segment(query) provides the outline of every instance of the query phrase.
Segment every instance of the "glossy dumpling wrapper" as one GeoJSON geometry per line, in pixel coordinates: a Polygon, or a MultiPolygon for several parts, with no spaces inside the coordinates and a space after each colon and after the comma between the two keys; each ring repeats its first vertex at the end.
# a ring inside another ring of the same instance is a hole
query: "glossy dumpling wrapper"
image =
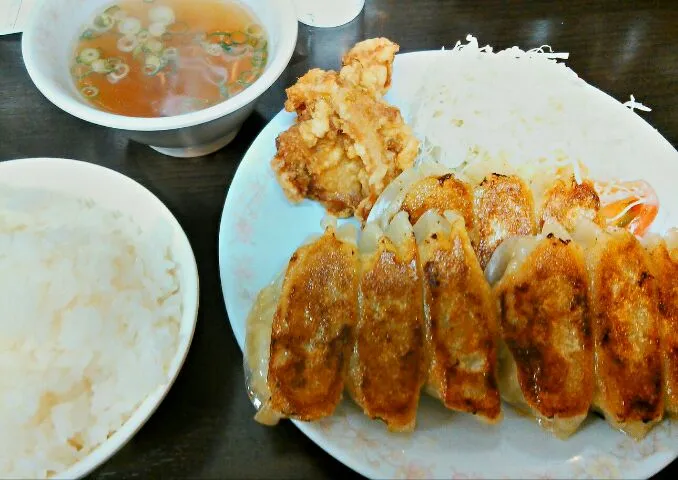
{"type": "Polygon", "coordinates": [[[452,212],[445,212],[443,217],[432,209],[420,217],[414,228],[417,240],[424,281],[424,298],[426,327],[427,373],[427,392],[441,400],[448,409],[474,414],[477,418],[488,423],[496,423],[502,419],[501,402],[496,378],[497,356],[497,323],[495,306],[491,290],[480,267],[462,217],[452,212]]]}
{"type": "Polygon", "coordinates": [[[245,353],[248,393],[258,411],[254,419],[262,423],[273,425],[282,417],[310,421],[331,415],[339,402],[344,388],[344,373],[350,346],[351,331],[357,319],[358,259],[355,227],[347,224],[339,228],[331,221],[322,235],[314,238],[298,249],[291,257],[284,275],[260,293],[248,317],[245,353]]]}
{"type": "Polygon", "coordinates": [[[536,417],[540,425],[562,439],[575,432],[587,416],[592,400],[594,388],[593,351],[588,303],[586,268],[582,249],[571,240],[560,224],[548,224],[541,235],[529,237],[515,237],[504,242],[495,252],[485,273],[492,283],[499,308],[501,336],[499,359],[499,388],[505,400],[536,417]]]}
{"type": "Polygon", "coordinates": [[[360,261],[359,316],[354,332],[354,337],[347,378],[347,387],[355,401],[369,417],[383,420],[390,431],[410,431],[414,429],[418,404],[425,373],[423,308],[422,303],[422,283],[415,238],[406,214],[402,212],[395,216],[384,231],[375,223],[370,223],[365,227],[359,243],[360,261]]]}
{"type": "Polygon", "coordinates": [[[678,417],[678,229],[671,229],[664,238],[657,235],[648,236],[645,242],[655,270],[654,274],[658,280],[661,341],[661,351],[663,362],[663,374],[665,411],[672,417],[678,417]]]}
{"type": "Polygon", "coordinates": [[[505,240],[515,236],[528,236],[536,234],[534,204],[532,194],[525,181],[516,175],[508,175],[493,173],[485,177],[474,189],[474,209],[478,241],[476,248],[481,267],[485,268],[496,248],[505,240]]]}
{"type": "MultiPolygon", "coordinates": [[[[555,179],[543,194],[537,204],[539,209],[537,215],[539,222],[538,228],[542,228],[545,223],[559,223],[569,231],[573,231],[581,218],[587,219],[600,226],[604,226],[605,222],[600,212],[601,208],[601,203],[592,181],[583,178],[580,182],[572,175],[567,177],[555,179]]],[[[537,202],[537,196],[534,201],[537,202]]]]}
{"type": "MultiPolygon", "coordinates": [[[[433,161],[422,161],[417,166],[407,169],[392,181],[382,193],[373,207],[368,218],[368,223],[377,223],[382,229],[386,229],[395,215],[407,206],[413,216],[410,220],[412,224],[416,223],[419,216],[429,209],[423,203],[428,202],[440,202],[444,198],[448,198],[456,191],[463,191],[459,184],[451,179],[464,183],[466,178],[458,175],[452,170],[433,161]],[[444,177],[442,182],[438,184],[432,180],[444,177]]],[[[458,208],[447,207],[446,210],[458,210],[458,208]]],[[[466,216],[465,212],[461,212],[462,216],[466,216]]]]}
{"type": "Polygon", "coordinates": [[[432,175],[421,178],[411,186],[404,196],[400,209],[407,213],[410,221],[414,225],[427,212],[432,210],[441,215],[446,211],[451,211],[461,216],[471,237],[474,237],[475,218],[473,208],[473,192],[469,183],[451,173],[440,175],[432,175]]]}
{"type": "Polygon", "coordinates": [[[588,220],[581,220],[572,236],[585,249],[588,276],[593,336],[594,340],[596,384],[593,407],[602,413],[610,424],[637,439],[644,437],[651,428],[662,419],[664,406],[662,360],[660,346],[660,325],[658,281],[654,274],[650,256],[635,236],[624,229],[601,229],[588,220]]]}

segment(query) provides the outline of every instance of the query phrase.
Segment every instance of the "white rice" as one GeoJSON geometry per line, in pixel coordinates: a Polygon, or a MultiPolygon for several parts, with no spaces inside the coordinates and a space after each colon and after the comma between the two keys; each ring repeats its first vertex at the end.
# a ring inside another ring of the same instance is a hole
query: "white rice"
{"type": "Polygon", "coordinates": [[[145,397],[168,379],[168,367],[177,349],[181,308],[177,267],[170,255],[169,236],[160,231],[143,232],[129,219],[92,203],[49,192],[0,186],[0,478],[41,478],[61,472],[85,456],[121,426],[145,397]]]}
{"type": "Polygon", "coordinates": [[[437,52],[420,76],[409,104],[412,115],[409,120],[422,144],[422,160],[434,160],[450,168],[463,168],[470,176],[474,167],[483,170],[483,163],[508,165],[527,177],[535,176],[532,170],[546,166],[570,166],[580,182],[582,165],[611,163],[636,165],[643,152],[629,145],[627,119],[634,109],[646,111],[650,110],[633,98],[624,104],[605,101],[603,94],[590,86],[565,64],[568,54],[554,52],[547,46],[525,51],[515,47],[495,52],[490,46],[480,47],[477,39],[469,35],[466,43],[459,42],[450,50],[437,52]]]}

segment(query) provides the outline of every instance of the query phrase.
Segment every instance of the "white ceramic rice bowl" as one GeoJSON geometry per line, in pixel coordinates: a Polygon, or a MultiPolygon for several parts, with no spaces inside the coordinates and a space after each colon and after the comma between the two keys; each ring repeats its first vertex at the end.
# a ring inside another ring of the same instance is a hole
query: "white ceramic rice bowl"
{"type": "Polygon", "coordinates": [[[197,320],[199,291],[196,261],[188,239],[177,220],[162,202],[149,191],[133,180],[110,169],[80,161],[50,158],[32,158],[0,162],[0,182],[14,187],[38,188],[91,199],[99,206],[128,215],[141,227],[160,221],[168,225],[173,235],[171,246],[174,259],[179,267],[178,272],[181,289],[182,311],[179,328],[178,347],[170,363],[166,383],[160,385],[146,397],[131,414],[127,421],[105,441],[86,456],[65,471],[57,473],[54,478],[80,478],[91,472],[106,461],[128,442],[150,417],[164,398],[177,376],[187,355],[197,320]]]}

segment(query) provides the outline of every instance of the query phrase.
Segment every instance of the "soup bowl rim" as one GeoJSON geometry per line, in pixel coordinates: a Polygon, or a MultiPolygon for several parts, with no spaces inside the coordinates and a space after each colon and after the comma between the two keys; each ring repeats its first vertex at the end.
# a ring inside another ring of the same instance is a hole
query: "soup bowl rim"
{"type": "MultiPolygon", "coordinates": [[[[40,92],[50,101],[62,110],[83,120],[99,125],[121,130],[144,132],[172,130],[196,126],[216,120],[239,110],[257,99],[278,79],[288,65],[295,48],[298,34],[298,25],[294,7],[291,0],[267,0],[266,8],[275,9],[275,17],[280,26],[278,40],[268,52],[269,62],[261,76],[245,90],[226,100],[204,109],[178,115],[163,117],[136,117],[110,113],[86,104],[75,97],[75,92],[67,92],[55,85],[51,79],[53,74],[46,65],[40,64],[33,52],[37,41],[38,31],[47,27],[43,24],[45,16],[39,13],[54,0],[39,0],[23,32],[22,43],[22,54],[26,68],[31,79],[40,92]]],[[[268,25],[262,21],[266,30],[268,25]]]]}

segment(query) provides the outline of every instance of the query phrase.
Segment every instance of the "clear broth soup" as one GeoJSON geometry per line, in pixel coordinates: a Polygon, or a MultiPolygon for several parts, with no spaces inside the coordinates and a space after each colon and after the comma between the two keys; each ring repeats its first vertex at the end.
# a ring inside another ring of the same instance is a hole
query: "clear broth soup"
{"type": "Polygon", "coordinates": [[[93,18],[91,23],[81,33],[75,49],[71,71],[76,87],[84,98],[96,108],[115,114],[138,117],[165,117],[201,110],[233,97],[247,88],[262,74],[268,60],[268,45],[266,33],[258,20],[244,5],[234,1],[206,0],[124,0],[110,6],[93,18]]]}

